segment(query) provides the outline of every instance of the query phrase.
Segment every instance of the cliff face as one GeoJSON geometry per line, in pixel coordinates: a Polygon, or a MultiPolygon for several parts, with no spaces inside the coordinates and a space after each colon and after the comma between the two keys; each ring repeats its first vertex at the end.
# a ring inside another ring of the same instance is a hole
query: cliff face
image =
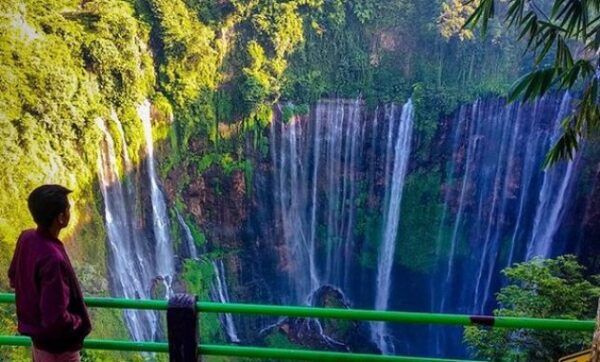
{"type": "MultiPolygon", "coordinates": [[[[172,169],[164,183],[172,203],[180,202],[207,239],[205,253],[223,258],[231,299],[246,302],[304,304],[312,299],[310,292],[323,285],[338,286],[353,307],[373,308],[381,259],[387,200],[392,196],[391,172],[402,106],[383,105],[370,109],[355,100],[326,100],[314,105],[308,114],[285,117],[285,108],[276,109],[271,125],[261,131],[262,146],[254,134],[243,133],[235,141],[239,150],[234,162],[223,156],[211,156],[210,160],[172,169]]],[[[493,98],[462,106],[452,115],[441,119],[432,137],[426,143],[421,130],[423,120],[418,118],[408,162],[391,275],[391,309],[471,313],[489,313],[494,304],[492,294],[503,284],[498,272],[510,263],[528,259],[539,252],[548,257],[568,252],[577,252],[586,260],[590,243],[597,230],[595,199],[579,189],[597,193],[597,156],[592,148],[584,151],[586,162],[576,161],[571,168],[564,165],[546,173],[540,172],[539,165],[554,133],[554,125],[566,101],[559,95],[532,106],[505,106],[503,100],[493,98]],[[549,220],[563,228],[549,235],[538,224],[549,220]],[[581,235],[577,241],[568,235],[581,235]]],[[[413,341],[442,338],[441,345],[458,346],[459,333],[448,332],[446,337],[434,337],[426,329],[394,327],[389,333],[413,341]]],[[[255,338],[255,332],[273,322],[267,318],[234,318],[241,338],[255,338]]],[[[191,148],[200,155],[213,154],[215,150],[204,148],[199,141],[191,140],[191,148]]],[[[290,340],[294,339],[295,322],[284,328],[290,340]]],[[[407,353],[425,353],[416,341],[407,353]]]]}

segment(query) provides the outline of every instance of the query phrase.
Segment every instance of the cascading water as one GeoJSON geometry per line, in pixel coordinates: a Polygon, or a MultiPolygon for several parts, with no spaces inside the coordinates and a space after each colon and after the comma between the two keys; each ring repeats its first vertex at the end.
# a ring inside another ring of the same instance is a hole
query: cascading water
{"type": "MultiPolygon", "coordinates": [[[[152,264],[152,257],[148,261],[147,256],[151,255],[148,242],[141,236],[142,232],[134,222],[131,206],[135,204],[131,182],[125,182],[125,191],[119,175],[117,158],[114,141],[103,119],[98,119],[97,124],[103,135],[104,139],[101,145],[98,162],[98,169],[101,191],[104,201],[104,213],[108,237],[111,285],[114,296],[129,298],[150,298],[150,282],[156,274],[152,264]]],[[[152,311],[124,310],[124,316],[131,335],[134,340],[151,340],[157,337],[158,317],[157,313],[152,311]]],[[[125,169],[129,168],[126,144],[122,141],[123,157],[125,169]]],[[[117,129],[121,130],[120,121],[114,116],[113,120],[117,125],[117,129]]]]}
{"type": "MultiPolygon", "coordinates": [[[[386,158],[385,183],[379,186],[385,195],[384,216],[382,231],[384,237],[379,254],[375,304],[377,309],[386,309],[389,296],[395,244],[398,229],[403,182],[407,171],[410,151],[413,119],[413,108],[410,100],[401,108],[394,105],[385,106],[381,115],[377,109],[371,123],[364,116],[365,110],[361,101],[334,100],[318,102],[310,117],[292,117],[288,122],[276,121],[271,124],[271,154],[273,166],[275,193],[275,216],[287,248],[287,262],[291,278],[290,283],[295,292],[295,298],[291,302],[312,304],[312,295],[321,285],[331,285],[347,292],[352,292],[357,270],[355,235],[358,196],[360,187],[363,196],[367,190],[360,179],[366,166],[370,167],[369,157],[365,151],[367,146],[371,147],[371,156],[386,158]],[[381,156],[376,143],[381,137],[388,143],[381,156]],[[386,125],[386,137],[380,134],[386,125]],[[305,267],[308,273],[298,272],[305,267]]],[[[384,342],[385,324],[373,324],[373,339],[385,353],[392,349],[390,344],[384,342]]]]}
{"type": "MultiPolygon", "coordinates": [[[[275,216],[288,250],[287,261],[296,298],[289,302],[306,303],[308,295],[321,285],[330,284],[339,288],[364,307],[388,310],[391,291],[413,288],[409,279],[394,279],[394,256],[404,239],[399,235],[402,188],[410,153],[410,130],[412,126],[412,109],[410,101],[401,108],[389,104],[375,111],[370,123],[360,102],[336,100],[319,102],[309,117],[293,117],[287,122],[274,122],[271,127],[271,146],[276,205],[275,216]],[[365,240],[357,245],[354,234],[357,196],[365,192],[380,203],[382,220],[375,277],[362,271],[363,267],[351,260],[365,250],[365,240]],[[349,269],[363,274],[361,281],[375,280],[373,288],[374,304],[368,304],[356,289],[357,277],[349,277],[349,269]],[[308,273],[294,272],[303,269],[308,273]]],[[[513,262],[527,260],[534,255],[553,256],[563,251],[564,239],[559,233],[570,206],[569,202],[577,176],[577,161],[559,166],[548,172],[541,171],[545,154],[555,139],[560,122],[571,107],[570,95],[550,96],[530,104],[506,104],[502,99],[486,99],[461,107],[450,120],[447,138],[448,157],[440,194],[441,222],[436,240],[426,240],[438,261],[427,280],[431,293],[431,310],[439,312],[466,313],[491,313],[494,295],[501,285],[500,270],[513,262]]],[[[463,354],[460,330],[436,327],[423,334],[375,322],[371,326],[372,339],[384,353],[392,353],[401,346],[404,352],[425,353],[414,340],[430,340],[441,356],[450,351],[463,354]]],[[[400,305],[418,310],[422,307],[404,299],[400,305]]]]}
{"type": "Polygon", "coordinates": [[[274,180],[276,199],[276,218],[280,224],[287,251],[290,270],[300,270],[307,267],[309,273],[291,272],[291,284],[295,290],[294,302],[310,303],[310,296],[320,285],[327,284],[342,287],[347,283],[350,268],[347,263],[351,257],[346,254],[353,251],[352,244],[355,206],[353,201],[355,197],[356,172],[363,142],[362,105],[359,100],[348,102],[339,100],[318,102],[312,118],[293,117],[287,122],[271,122],[271,152],[274,169],[274,180]]]}
{"type": "MultiPolygon", "coordinates": [[[[123,153],[118,157],[115,150],[115,142],[104,120],[98,119],[97,124],[104,138],[100,151],[98,169],[101,190],[104,200],[105,223],[108,236],[110,271],[112,291],[116,296],[135,299],[152,297],[153,284],[157,278],[165,284],[167,294],[171,294],[170,281],[175,272],[173,251],[168,232],[168,218],[165,200],[159,188],[154,165],[150,115],[150,104],[146,101],[137,110],[143,124],[146,138],[146,150],[151,201],[154,240],[147,238],[148,233],[144,228],[138,208],[142,207],[141,196],[135,191],[143,189],[137,184],[141,181],[134,177],[134,170],[129,157],[122,125],[113,111],[111,118],[119,135],[120,148],[123,153]],[[118,164],[123,164],[123,172],[127,175],[122,181],[118,164]]],[[[123,313],[133,340],[152,340],[160,337],[158,316],[157,312],[128,310],[123,313]]]]}
{"type": "MultiPolygon", "coordinates": [[[[388,141],[387,145],[389,150],[386,157],[390,158],[386,162],[386,186],[386,194],[383,215],[383,225],[382,240],[379,253],[376,283],[375,310],[387,310],[388,306],[392,277],[392,273],[400,215],[400,208],[405,177],[407,172],[411,146],[414,113],[411,99],[403,107],[399,122],[393,122],[389,123],[388,141]],[[393,153],[393,159],[389,156],[393,153]],[[391,150],[393,144],[393,152],[391,150]]],[[[386,340],[387,331],[383,322],[379,322],[372,325],[372,339],[386,355],[393,352],[393,344],[386,340]]],[[[392,107],[392,114],[396,107],[392,107]]]]}
{"type": "MultiPolygon", "coordinates": [[[[230,300],[228,288],[225,277],[225,271],[224,264],[222,259],[218,259],[211,262],[214,274],[214,280],[211,286],[211,299],[221,303],[229,303],[230,300]]],[[[185,242],[188,249],[189,257],[197,260],[199,257],[198,251],[190,228],[185,221],[180,212],[176,209],[176,215],[178,222],[183,230],[185,242]]],[[[240,342],[232,315],[229,313],[221,314],[221,322],[228,337],[230,342],[238,343],[240,342]]]]}
{"type": "MultiPolygon", "coordinates": [[[[484,99],[462,107],[448,121],[440,147],[446,156],[438,164],[442,167],[439,200],[441,219],[437,236],[421,242],[431,246],[432,266],[419,276],[424,283],[412,284],[414,274],[398,279],[396,273],[411,273],[410,269],[396,261],[403,251],[406,210],[402,209],[402,194],[408,169],[413,124],[413,109],[410,100],[404,106],[382,105],[370,113],[360,100],[326,100],[317,103],[309,115],[273,120],[270,131],[271,168],[273,205],[273,224],[281,244],[279,267],[288,272],[288,284],[283,283],[281,302],[288,304],[312,304],[314,292],[322,285],[332,285],[344,293],[359,308],[422,310],[425,304],[436,312],[463,313],[490,313],[494,305],[493,294],[501,287],[500,270],[508,265],[538,256],[553,256],[565,251],[570,202],[578,177],[577,159],[544,173],[541,169],[545,154],[556,137],[560,121],[569,110],[572,102],[567,94],[561,97],[548,96],[534,103],[506,105],[501,99],[484,99]],[[396,298],[402,291],[420,288],[415,294],[426,294],[430,289],[431,303],[419,304],[411,298],[396,298]]],[[[144,125],[150,198],[152,202],[153,231],[145,230],[134,209],[140,203],[135,178],[120,181],[117,170],[120,156],[126,172],[131,169],[124,137],[117,120],[115,124],[124,153],[117,157],[114,142],[104,122],[98,122],[104,136],[99,163],[99,172],[110,246],[111,281],[115,295],[133,298],[149,297],[153,277],[162,276],[169,280],[175,272],[165,200],[158,184],[153,156],[149,103],[144,103],[138,110],[144,125]],[[155,240],[146,241],[144,235],[154,235],[155,240]]],[[[464,354],[460,329],[437,328],[421,333],[398,326],[372,323],[371,338],[384,353],[428,354],[427,346],[436,346],[438,355],[464,354]]],[[[125,316],[134,339],[156,338],[158,325],[155,313],[127,312],[125,316]]],[[[211,290],[211,298],[222,303],[229,300],[223,260],[214,260],[212,266],[215,276],[211,290]]],[[[196,260],[203,251],[196,249],[192,234],[184,218],[176,213],[185,240],[184,249],[196,260]]],[[[221,321],[230,342],[240,341],[232,315],[221,315],[221,321]]]]}
{"type": "MultiPolygon", "coordinates": [[[[535,216],[532,234],[527,250],[526,259],[530,259],[536,256],[549,258],[553,239],[560,225],[560,222],[565,211],[565,200],[569,195],[573,186],[576,162],[570,162],[568,163],[559,165],[545,172],[544,173],[543,181],[538,200],[538,205],[535,216]]],[[[554,125],[555,130],[550,143],[554,144],[560,135],[562,121],[568,114],[571,110],[572,104],[572,100],[568,93],[565,93],[559,109],[556,115],[554,125]]]]}
{"type": "MultiPolygon", "coordinates": [[[[551,95],[532,103],[506,105],[503,100],[480,100],[469,106],[463,106],[452,120],[453,132],[447,179],[444,184],[444,215],[440,228],[437,253],[441,253],[437,270],[432,273],[431,296],[438,296],[433,309],[438,312],[477,314],[491,313],[494,305],[493,296],[500,286],[500,270],[513,263],[530,259],[535,256],[552,257],[564,251],[564,238],[558,238],[558,231],[564,223],[577,175],[577,155],[574,161],[561,164],[545,173],[542,168],[545,155],[560,131],[560,123],[573,106],[569,93],[559,97],[551,95]]],[[[441,328],[435,334],[438,355],[460,346],[461,333],[441,328]]]]}
{"type": "Polygon", "coordinates": [[[169,221],[165,199],[159,187],[158,179],[155,168],[153,140],[151,118],[151,106],[149,101],[145,100],[138,108],[138,116],[142,121],[146,145],[146,162],[148,170],[152,208],[153,224],[154,236],[156,241],[155,256],[156,268],[157,274],[163,278],[167,290],[167,294],[171,294],[171,279],[175,274],[174,259],[174,254],[169,234],[169,221]]]}
{"type": "MultiPolygon", "coordinates": [[[[215,276],[214,282],[212,288],[213,300],[216,300],[221,303],[229,303],[230,301],[225,275],[225,270],[222,258],[212,262],[213,269],[215,276]]],[[[240,342],[232,315],[229,313],[221,314],[221,321],[224,327],[230,342],[236,343],[240,342]]]]}
{"type": "Polygon", "coordinates": [[[178,210],[176,210],[176,217],[178,222],[180,226],[183,230],[189,257],[192,259],[198,259],[198,253],[196,245],[190,228],[187,224],[178,210]]]}

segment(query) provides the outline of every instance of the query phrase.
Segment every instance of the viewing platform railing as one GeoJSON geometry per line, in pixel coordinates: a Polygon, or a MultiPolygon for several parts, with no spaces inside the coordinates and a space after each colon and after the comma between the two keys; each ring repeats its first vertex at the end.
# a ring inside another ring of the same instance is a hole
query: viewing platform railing
{"type": "MultiPolygon", "coordinates": [[[[546,319],[536,318],[426,313],[391,311],[383,311],[295,306],[280,306],[270,305],[203,302],[195,302],[195,308],[198,313],[227,313],[251,315],[321,318],[361,321],[375,321],[414,324],[427,324],[457,326],[487,326],[497,328],[551,330],[586,331],[592,333],[595,328],[595,320],[546,319]]],[[[198,353],[203,356],[223,356],[285,360],[324,361],[375,361],[456,362],[465,360],[407,356],[382,355],[319,351],[300,349],[286,349],[255,347],[236,345],[215,345],[194,343],[194,354],[198,353]]],[[[118,340],[85,339],[84,348],[93,349],[144,352],[169,353],[169,342],[148,342],[118,340]]],[[[89,307],[167,311],[171,310],[170,302],[165,300],[135,300],[116,298],[94,297],[86,297],[85,302],[89,307]]],[[[32,343],[29,338],[24,336],[0,336],[0,346],[28,346],[32,343]]],[[[0,293],[0,304],[15,304],[15,295],[9,293],[0,293]]],[[[171,361],[193,361],[189,357],[181,359],[173,355],[171,350],[171,361]]]]}

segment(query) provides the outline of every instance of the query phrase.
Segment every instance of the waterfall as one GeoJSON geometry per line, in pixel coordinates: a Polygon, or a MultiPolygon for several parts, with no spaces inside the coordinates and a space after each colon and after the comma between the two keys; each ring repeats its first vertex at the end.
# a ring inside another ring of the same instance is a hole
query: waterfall
{"type": "Polygon", "coordinates": [[[310,204],[311,213],[309,229],[310,231],[310,242],[308,252],[310,256],[310,263],[309,267],[310,275],[310,290],[311,292],[317,289],[320,283],[317,275],[315,262],[316,244],[317,221],[316,219],[318,206],[317,201],[318,187],[317,178],[319,167],[321,140],[321,128],[320,123],[323,106],[319,103],[316,107],[315,128],[313,139],[313,161],[311,192],[311,206],[310,204]]]}
{"type": "MultiPolygon", "coordinates": [[[[109,255],[111,289],[115,296],[133,299],[151,298],[153,283],[158,277],[164,282],[168,294],[171,294],[170,280],[175,273],[174,256],[169,235],[168,217],[165,199],[159,188],[155,170],[150,119],[150,104],[147,100],[138,109],[138,114],[144,127],[145,134],[148,172],[149,177],[154,239],[148,238],[141,215],[142,199],[136,190],[143,190],[130,159],[122,125],[115,112],[111,112],[111,119],[120,144],[121,154],[117,157],[114,139],[105,120],[99,118],[96,123],[103,136],[98,159],[98,171],[100,188],[104,201],[104,215],[109,255]],[[123,165],[124,179],[120,177],[119,162],[123,165]]],[[[159,318],[157,312],[149,311],[125,310],[124,317],[133,340],[151,340],[159,338],[159,318]]]]}
{"type": "MultiPolygon", "coordinates": [[[[219,259],[212,262],[213,269],[215,276],[214,282],[212,288],[213,298],[221,303],[229,303],[230,301],[227,284],[226,282],[224,265],[222,259],[219,259]]],[[[230,313],[221,314],[221,319],[230,342],[238,343],[241,341],[238,337],[234,322],[233,317],[230,313]]]]}
{"type": "Polygon", "coordinates": [[[189,227],[183,218],[180,212],[176,208],[176,218],[184,233],[185,242],[188,249],[188,254],[190,258],[194,259],[198,259],[198,253],[194,239],[191,231],[189,227]]]}
{"type": "MultiPolygon", "coordinates": [[[[392,104],[375,110],[374,117],[369,120],[365,117],[365,106],[360,100],[337,100],[318,101],[309,117],[293,117],[286,122],[279,120],[272,121],[270,139],[276,221],[286,248],[285,269],[289,271],[290,285],[295,295],[290,302],[310,304],[314,293],[321,285],[330,285],[366,301],[368,297],[355,290],[354,285],[359,277],[359,257],[355,237],[359,197],[365,198],[367,192],[384,194],[383,211],[382,240],[378,253],[375,305],[377,309],[387,309],[391,285],[395,246],[400,219],[400,209],[404,179],[408,166],[412,133],[413,107],[410,100],[401,108],[392,104]],[[380,163],[383,159],[385,179],[382,185],[377,179],[363,183],[364,169],[380,163]],[[380,148],[378,140],[384,138],[385,148],[380,148]],[[373,159],[367,159],[367,149],[373,159]]],[[[386,332],[384,323],[374,323],[372,331],[374,341],[387,353],[393,347],[384,341],[386,332]]]]}
{"type": "MultiPolygon", "coordinates": [[[[376,283],[375,310],[387,310],[388,306],[392,275],[392,268],[394,259],[397,235],[400,218],[400,208],[405,177],[408,167],[411,145],[414,112],[411,99],[404,105],[397,127],[394,121],[389,123],[386,163],[386,194],[383,215],[383,229],[378,262],[376,283]]],[[[372,324],[372,337],[384,354],[393,353],[393,345],[386,340],[386,330],[384,322],[380,322],[372,324]]],[[[392,105],[391,110],[393,119],[394,108],[392,105]]]]}
{"type": "Polygon", "coordinates": [[[298,121],[294,116],[288,123],[287,127],[280,125],[286,132],[281,131],[281,137],[278,143],[276,137],[275,122],[271,122],[271,146],[272,162],[274,166],[277,212],[280,219],[282,231],[290,261],[296,261],[296,265],[309,268],[309,273],[294,273],[292,284],[295,284],[297,300],[305,298],[319,282],[315,266],[315,255],[311,253],[307,241],[307,233],[304,223],[303,206],[305,202],[305,187],[300,188],[300,185],[304,186],[307,178],[305,174],[307,168],[299,157],[298,140],[302,135],[298,121]]]}
{"type": "Polygon", "coordinates": [[[148,170],[152,208],[153,224],[154,236],[156,241],[155,258],[157,274],[165,279],[168,293],[171,293],[170,282],[175,273],[174,260],[174,255],[169,234],[169,220],[165,198],[159,187],[158,179],[155,168],[152,128],[150,110],[151,105],[147,99],[138,108],[138,115],[142,121],[146,145],[146,162],[148,170]]]}
{"type": "MultiPolygon", "coordinates": [[[[483,313],[489,294],[491,277],[495,271],[496,256],[499,247],[497,237],[499,235],[506,204],[508,192],[507,188],[512,187],[507,181],[511,176],[509,171],[513,162],[514,138],[518,133],[520,113],[514,114],[514,108],[520,111],[520,107],[512,105],[497,120],[498,125],[496,129],[500,140],[497,151],[497,157],[491,158],[491,165],[494,170],[490,173],[490,177],[493,173],[493,180],[490,184],[491,197],[487,200],[490,203],[479,208],[481,218],[477,219],[486,226],[483,233],[483,248],[481,260],[479,267],[477,274],[474,303],[481,306],[480,313],[483,313]],[[486,207],[488,216],[483,216],[486,207]],[[509,118],[514,119],[513,124],[510,124],[509,118]],[[486,273],[489,277],[486,282],[485,277],[486,273]],[[509,135],[512,130],[513,136],[509,135]]],[[[482,197],[479,202],[484,202],[482,197]]]]}
{"type": "MultiPolygon", "coordinates": [[[[575,162],[569,162],[565,164],[558,165],[544,172],[542,187],[539,194],[538,201],[538,206],[536,212],[532,234],[527,251],[526,259],[530,259],[536,256],[549,257],[552,243],[554,236],[560,225],[560,221],[565,210],[565,200],[572,186],[574,178],[575,162]]],[[[553,134],[551,143],[554,144],[560,135],[562,129],[561,126],[562,121],[570,111],[572,106],[572,99],[567,91],[563,97],[560,107],[556,115],[554,125],[555,130],[553,134]]]]}
{"type": "MultiPolygon", "coordinates": [[[[225,277],[225,269],[222,259],[218,259],[211,262],[214,274],[214,280],[211,286],[211,299],[221,303],[229,303],[230,300],[228,288],[225,277]]],[[[185,242],[188,249],[189,255],[192,259],[198,260],[199,256],[191,230],[178,210],[176,210],[176,215],[178,222],[183,230],[185,242]]],[[[221,322],[228,337],[230,342],[236,343],[240,342],[232,315],[230,313],[221,314],[221,322]]]]}
{"type": "MultiPolygon", "coordinates": [[[[494,294],[501,286],[500,270],[514,263],[530,259],[535,256],[552,257],[563,252],[566,244],[559,230],[566,223],[575,183],[578,177],[578,154],[573,162],[564,162],[547,171],[542,170],[545,155],[560,133],[560,124],[572,107],[571,96],[566,93],[559,96],[550,95],[530,103],[516,103],[508,105],[501,99],[478,100],[474,104],[462,106],[450,121],[452,129],[449,143],[447,173],[443,189],[443,214],[437,244],[438,254],[443,255],[443,250],[448,250],[447,258],[440,257],[436,270],[431,273],[431,294],[439,297],[433,301],[433,311],[448,313],[482,314],[491,312],[494,307],[494,294]]],[[[460,334],[441,329],[433,333],[437,341],[436,348],[439,353],[450,350],[460,344],[460,334]]]]}
{"type": "MultiPolygon", "coordinates": [[[[403,191],[410,158],[413,127],[413,106],[410,100],[402,106],[388,103],[370,111],[361,100],[323,100],[315,104],[309,115],[292,117],[288,120],[275,117],[269,128],[271,167],[263,168],[271,179],[269,193],[274,203],[264,202],[273,214],[278,267],[288,278],[276,281],[282,303],[313,305],[318,287],[329,285],[342,291],[356,308],[420,310],[428,306],[435,312],[468,314],[491,313],[495,305],[493,295],[503,284],[499,271],[509,265],[539,256],[551,257],[570,250],[566,240],[572,229],[573,196],[579,181],[579,151],[573,162],[565,162],[548,171],[541,170],[545,154],[558,137],[561,121],[570,110],[573,102],[568,94],[547,96],[535,102],[507,104],[503,99],[481,99],[460,109],[441,123],[438,152],[445,156],[433,163],[440,168],[441,188],[425,195],[441,214],[432,238],[422,242],[431,246],[430,273],[411,270],[412,265],[395,265],[395,255],[405,255],[403,230],[413,222],[402,209],[403,191]],[[420,295],[430,291],[431,300],[412,298],[396,299],[396,292],[412,288],[420,295]],[[401,269],[408,277],[397,277],[401,269]]],[[[98,173],[104,204],[112,292],[116,296],[130,298],[150,298],[153,279],[162,275],[170,294],[170,280],[175,274],[175,260],[169,233],[167,205],[158,180],[154,156],[149,102],[145,102],[137,109],[144,128],[147,176],[142,179],[129,158],[125,135],[116,115],[96,122],[103,136],[98,161],[98,173]],[[142,216],[143,199],[152,213],[145,228],[142,216]],[[135,177],[120,177],[121,168],[135,177]]],[[[438,354],[463,353],[460,330],[436,328],[416,333],[418,329],[372,322],[370,326],[371,340],[386,354],[398,351],[419,355],[423,346],[434,347],[438,354]],[[404,343],[397,343],[400,334],[404,343]]],[[[133,340],[151,340],[160,335],[158,315],[154,312],[125,311],[124,316],[133,340]]],[[[224,262],[218,259],[210,262],[214,273],[210,294],[214,301],[225,303],[230,301],[224,262]]],[[[175,210],[175,217],[182,235],[184,255],[200,260],[205,251],[197,248],[185,217],[175,210]]],[[[229,341],[239,342],[234,317],[224,313],[219,318],[229,341]]],[[[321,331],[325,340],[335,343],[315,320],[309,323],[321,331]]]]}
{"type": "Polygon", "coordinates": [[[288,122],[274,121],[271,125],[270,143],[273,168],[273,183],[275,187],[275,213],[287,251],[287,260],[291,285],[294,290],[293,302],[310,303],[310,294],[323,284],[329,284],[342,288],[349,282],[350,262],[353,247],[357,172],[363,144],[362,102],[358,100],[350,101],[334,100],[318,102],[310,117],[292,117],[288,122]]]}
{"type": "MultiPolygon", "coordinates": [[[[117,158],[114,141],[103,119],[98,119],[96,123],[103,136],[98,159],[98,169],[100,188],[104,201],[104,214],[106,226],[110,268],[110,275],[112,291],[115,296],[133,299],[150,298],[150,283],[155,274],[151,261],[145,258],[149,254],[148,243],[141,235],[141,231],[134,223],[131,206],[135,204],[133,188],[130,182],[126,182],[124,191],[117,166],[117,158]]],[[[125,310],[124,315],[126,323],[132,338],[138,341],[151,340],[157,337],[158,315],[155,311],[125,310]]],[[[121,137],[122,157],[127,171],[129,165],[126,144],[121,137]]],[[[112,117],[122,136],[122,129],[118,118],[112,117]]]]}
{"type": "MultiPolygon", "coordinates": [[[[523,163],[523,170],[520,185],[521,192],[524,193],[530,188],[537,170],[536,160],[538,155],[544,152],[543,136],[539,133],[527,142],[523,163]]],[[[527,197],[520,197],[518,205],[518,212],[514,229],[512,233],[510,245],[509,257],[506,265],[512,265],[513,263],[517,246],[517,241],[521,238],[524,231],[521,227],[524,219],[524,213],[527,205],[528,199],[527,197]]],[[[532,114],[532,119],[536,119],[539,106],[539,102],[535,102],[532,114]]]]}

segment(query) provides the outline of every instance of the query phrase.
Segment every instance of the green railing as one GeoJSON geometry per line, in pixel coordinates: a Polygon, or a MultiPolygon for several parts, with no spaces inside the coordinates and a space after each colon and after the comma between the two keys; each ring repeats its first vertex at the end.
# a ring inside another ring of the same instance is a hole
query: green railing
{"type": "MultiPolygon", "coordinates": [[[[537,318],[512,317],[476,316],[464,315],[365,310],[330,308],[320,308],[293,306],[275,306],[271,305],[200,302],[195,305],[200,313],[234,313],[239,314],[339,319],[350,320],[392,322],[414,324],[428,324],[462,326],[484,325],[500,328],[583,331],[594,332],[596,321],[590,320],[541,319],[537,318]]],[[[201,344],[197,347],[202,355],[317,361],[387,361],[444,362],[459,361],[454,359],[427,358],[399,356],[389,356],[304,350],[264,348],[232,345],[213,345],[201,344]]],[[[84,342],[84,348],[93,349],[168,353],[168,344],[159,342],[143,342],[89,339],[84,342]]],[[[162,300],[133,300],[117,298],[88,297],[84,300],[89,307],[154,310],[167,310],[169,302],[162,300]]],[[[31,342],[28,337],[16,336],[0,336],[0,345],[29,346],[31,342]]],[[[0,304],[13,304],[15,300],[14,294],[0,293],[0,304]]]]}

